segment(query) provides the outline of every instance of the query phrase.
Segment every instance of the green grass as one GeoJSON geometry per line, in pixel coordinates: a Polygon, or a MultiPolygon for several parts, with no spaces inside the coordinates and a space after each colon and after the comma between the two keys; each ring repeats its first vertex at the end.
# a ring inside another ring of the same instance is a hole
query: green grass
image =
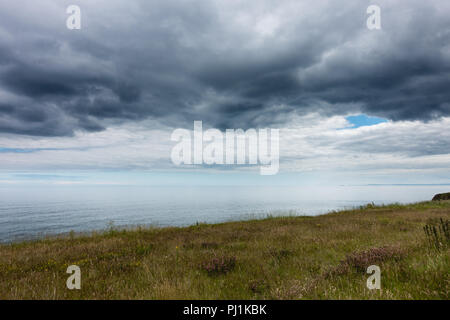
{"type": "Polygon", "coordinates": [[[257,220],[209,225],[205,224],[182,228],[137,228],[133,230],[117,230],[113,228],[105,232],[86,235],[69,235],[64,237],[4,245],[0,245],[0,299],[386,299],[448,299],[450,286],[449,272],[450,268],[448,247],[437,249],[430,244],[422,227],[441,218],[447,221],[450,215],[450,202],[442,201],[407,205],[365,206],[358,209],[332,213],[315,217],[273,217],[257,220]],[[367,275],[364,270],[367,263],[379,265],[381,269],[381,290],[367,290],[366,285],[367,275]],[[82,290],[66,289],[67,267],[72,264],[79,265],[82,273],[82,290]]]}

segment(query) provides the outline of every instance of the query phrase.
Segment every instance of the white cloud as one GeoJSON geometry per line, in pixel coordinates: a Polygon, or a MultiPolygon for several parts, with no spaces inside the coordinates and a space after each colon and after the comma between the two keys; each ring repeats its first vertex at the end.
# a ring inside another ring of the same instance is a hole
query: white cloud
{"type": "MultiPolygon", "coordinates": [[[[280,173],[295,172],[332,172],[342,174],[358,174],[364,176],[413,174],[422,180],[428,176],[435,177],[440,175],[442,179],[448,179],[450,156],[445,150],[450,150],[450,117],[426,123],[414,121],[391,122],[353,129],[342,129],[350,126],[345,118],[340,116],[325,118],[313,114],[303,117],[293,118],[289,124],[280,130],[280,173]]],[[[7,137],[0,137],[0,144],[3,148],[42,149],[42,151],[26,153],[0,153],[0,169],[4,172],[8,170],[104,170],[108,169],[123,170],[160,170],[174,172],[184,171],[215,172],[222,168],[174,167],[170,159],[170,152],[174,142],[169,141],[172,128],[162,127],[151,129],[145,129],[152,126],[148,121],[131,125],[113,126],[102,132],[88,133],[79,132],[73,137],[61,137],[41,138],[21,136],[7,137]]],[[[232,167],[232,172],[257,171],[257,168],[241,167],[232,167]]]]}

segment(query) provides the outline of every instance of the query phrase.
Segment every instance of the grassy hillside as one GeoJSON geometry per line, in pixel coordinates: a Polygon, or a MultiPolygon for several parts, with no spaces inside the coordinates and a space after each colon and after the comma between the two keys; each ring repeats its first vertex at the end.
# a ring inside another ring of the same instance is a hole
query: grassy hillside
{"type": "Polygon", "coordinates": [[[450,215],[450,201],[420,203],[406,206],[396,205],[377,207],[371,205],[355,210],[332,213],[316,217],[277,217],[259,220],[208,225],[204,224],[183,228],[140,228],[125,231],[112,229],[106,232],[83,236],[73,235],[62,238],[12,244],[0,246],[0,299],[301,299],[449,299],[450,269],[448,241],[439,229],[440,218],[447,222],[450,215]],[[367,290],[365,268],[373,263],[381,267],[381,290],[367,290]],[[82,290],[66,289],[67,265],[79,265],[82,273],[82,290]],[[426,224],[429,236],[423,231],[426,224]]]}

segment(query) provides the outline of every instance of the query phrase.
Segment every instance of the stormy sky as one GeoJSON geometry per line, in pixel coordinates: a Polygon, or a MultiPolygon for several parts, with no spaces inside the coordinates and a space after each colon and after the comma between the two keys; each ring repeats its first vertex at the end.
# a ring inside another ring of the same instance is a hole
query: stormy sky
{"type": "Polygon", "coordinates": [[[14,171],[101,170],[176,170],[170,161],[170,133],[175,127],[192,128],[193,120],[202,120],[206,127],[243,129],[271,127],[280,129],[280,170],[287,172],[317,172],[349,175],[359,171],[360,182],[394,182],[407,176],[407,182],[450,183],[450,167],[450,2],[446,0],[399,0],[395,1],[327,0],[314,1],[246,0],[133,1],[113,0],[49,0],[31,1],[18,0],[0,2],[0,169],[3,173],[3,181],[15,181],[14,171]],[[373,3],[381,7],[381,30],[368,30],[366,8],[373,3]],[[66,7],[76,3],[81,9],[81,30],[68,30],[66,7]],[[365,115],[385,120],[375,125],[358,127],[348,119],[349,115],[365,115]]]}

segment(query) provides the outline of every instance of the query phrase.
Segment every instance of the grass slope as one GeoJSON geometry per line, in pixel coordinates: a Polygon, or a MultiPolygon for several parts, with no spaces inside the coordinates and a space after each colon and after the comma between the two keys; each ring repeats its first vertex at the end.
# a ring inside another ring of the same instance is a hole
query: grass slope
{"type": "Polygon", "coordinates": [[[315,217],[272,217],[260,220],[209,225],[204,224],[183,228],[138,228],[134,230],[111,230],[86,236],[81,235],[4,245],[0,245],[0,299],[301,299],[448,299],[450,286],[449,271],[449,247],[438,249],[431,247],[423,230],[424,225],[440,218],[448,220],[450,213],[450,202],[442,201],[408,205],[368,206],[356,210],[337,212],[315,217]],[[369,263],[381,266],[381,290],[367,290],[365,268],[369,263]],[[66,289],[67,267],[72,264],[79,265],[82,273],[82,290],[66,289]]]}

